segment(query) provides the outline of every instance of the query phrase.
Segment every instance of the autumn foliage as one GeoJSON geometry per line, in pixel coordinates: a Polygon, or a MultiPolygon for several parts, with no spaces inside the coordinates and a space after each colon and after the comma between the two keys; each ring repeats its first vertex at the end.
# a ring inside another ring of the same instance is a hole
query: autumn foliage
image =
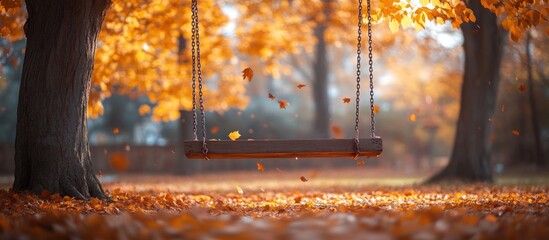
{"type": "MultiPolygon", "coordinates": [[[[151,112],[154,120],[173,120],[178,118],[180,109],[190,109],[192,101],[189,87],[191,76],[191,44],[190,1],[164,1],[114,1],[107,14],[99,38],[99,45],[96,53],[93,77],[93,88],[90,95],[88,116],[97,116],[104,112],[100,101],[115,92],[134,96],[147,95],[155,107],[145,106],[139,111],[145,114],[151,112]]],[[[215,89],[205,87],[206,105],[209,110],[224,111],[231,107],[241,108],[247,105],[248,99],[245,95],[245,83],[239,79],[240,65],[226,63],[236,55],[234,49],[228,48],[232,41],[223,31],[230,19],[221,7],[221,3],[232,5],[240,14],[236,21],[236,50],[241,54],[260,58],[262,67],[256,70],[278,77],[289,73],[289,69],[282,63],[289,55],[303,51],[312,51],[310,43],[315,41],[311,29],[320,24],[329,24],[325,38],[331,43],[356,44],[355,28],[357,6],[355,1],[326,1],[332,17],[325,19],[322,14],[326,7],[322,1],[200,1],[198,9],[208,9],[200,12],[201,53],[204,77],[217,85],[215,89]]],[[[425,0],[415,1],[383,0],[373,2],[372,19],[373,24],[387,24],[392,32],[407,28],[424,29],[429,21],[438,24],[449,22],[457,29],[461,23],[476,21],[476,16],[463,0],[425,0]]],[[[549,9],[547,1],[535,0],[522,1],[482,0],[482,5],[501,17],[501,26],[510,32],[511,38],[516,41],[526,29],[547,24],[549,9]]],[[[24,36],[22,27],[26,17],[26,10],[22,0],[1,0],[0,5],[0,36],[16,41],[24,36]]],[[[243,73],[245,79],[252,80],[253,71],[246,67],[243,73]]],[[[368,22],[365,14],[362,22],[368,22]]],[[[549,35],[549,27],[545,29],[549,35]]]]}
{"type": "MultiPolygon", "coordinates": [[[[5,238],[25,237],[45,239],[59,239],[69,237],[112,239],[117,238],[190,238],[203,237],[241,239],[278,239],[282,238],[319,239],[420,238],[467,238],[498,239],[509,238],[539,239],[549,235],[549,203],[547,187],[503,186],[485,185],[389,187],[385,186],[343,185],[313,185],[320,179],[301,176],[290,185],[279,184],[269,189],[239,186],[228,186],[217,190],[202,188],[189,192],[176,192],[168,190],[165,186],[189,186],[190,182],[158,178],[130,185],[126,183],[106,184],[111,202],[97,200],[81,201],[44,191],[41,195],[30,195],[0,190],[0,237],[5,238]]],[[[193,179],[195,183],[209,179],[193,179]]],[[[219,181],[215,186],[223,185],[219,181]]]]}

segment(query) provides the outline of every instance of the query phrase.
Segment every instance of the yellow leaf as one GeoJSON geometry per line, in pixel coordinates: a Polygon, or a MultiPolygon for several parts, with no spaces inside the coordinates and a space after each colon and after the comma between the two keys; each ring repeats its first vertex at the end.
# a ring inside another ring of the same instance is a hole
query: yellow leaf
{"type": "Polygon", "coordinates": [[[437,24],[442,25],[446,24],[445,23],[445,20],[443,18],[439,17],[436,18],[437,24]]]}
{"type": "Polygon", "coordinates": [[[416,120],[416,115],[415,114],[411,114],[409,117],[410,121],[412,122],[416,122],[417,118],[416,120]]]}
{"type": "Polygon", "coordinates": [[[235,140],[236,140],[242,136],[239,133],[239,131],[234,131],[232,132],[228,135],[229,138],[234,141],[235,140]]]}
{"type": "Polygon", "coordinates": [[[405,29],[412,25],[413,22],[412,21],[411,17],[409,15],[405,15],[401,21],[402,28],[405,29]]]}
{"type": "Polygon", "coordinates": [[[249,78],[247,79],[250,81],[251,81],[253,77],[254,73],[252,69],[251,68],[247,68],[242,71],[243,75],[243,79],[249,78]]]}
{"type": "Polygon", "coordinates": [[[398,32],[399,26],[399,22],[397,20],[393,19],[393,21],[392,19],[389,25],[390,29],[390,30],[393,34],[394,33],[398,32]]]}
{"type": "Polygon", "coordinates": [[[425,6],[429,4],[431,2],[428,0],[420,0],[421,5],[425,6]]]}
{"type": "Polygon", "coordinates": [[[236,185],[235,187],[238,193],[242,195],[243,193],[242,187],[241,189],[240,187],[236,185]]]}

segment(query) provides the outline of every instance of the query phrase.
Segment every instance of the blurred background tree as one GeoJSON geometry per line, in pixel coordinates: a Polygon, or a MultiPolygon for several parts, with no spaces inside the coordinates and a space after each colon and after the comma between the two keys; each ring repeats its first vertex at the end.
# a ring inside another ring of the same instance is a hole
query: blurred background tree
{"type": "MultiPolygon", "coordinates": [[[[227,1],[200,1],[201,45],[206,87],[206,103],[209,138],[225,139],[230,131],[239,130],[245,139],[266,138],[353,137],[354,105],[342,103],[341,98],[354,97],[356,28],[356,2],[328,0],[316,1],[283,1],[277,0],[227,1]],[[255,72],[253,81],[242,80],[240,70],[250,66],[255,72]],[[285,109],[279,109],[277,101],[286,99],[290,105],[285,109]],[[277,97],[275,101],[268,98],[269,92],[277,97]],[[305,84],[305,88],[297,89],[296,84],[305,84]]],[[[459,113],[460,90],[465,56],[461,48],[465,34],[472,38],[482,35],[486,28],[471,24],[468,32],[460,33],[454,29],[478,16],[461,1],[420,1],[416,2],[374,1],[374,49],[378,134],[384,138],[386,148],[382,156],[369,162],[388,167],[413,170],[439,168],[447,163],[452,150],[463,151],[462,147],[454,146],[455,128],[459,113]]],[[[189,138],[190,80],[190,1],[114,1],[108,12],[100,34],[89,104],[90,142],[95,145],[162,145],[173,149],[181,138],[189,138]]],[[[502,83],[499,89],[495,115],[485,120],[495,127],[484,140],[494,142],[493,157],[496,170],[506,169],[506,165],[526,162],[540,164],[546,161],[548,148],[548,114],[544,107],[548,101],[546,45],[547,2],[533,0],[528,7],[511,5],[506,1],[480,1],[482,5],[498,15],[496,22],[511,32],[510,36],[515,40],[505,46],[501,69],[502,83]],[[530,90],[538,101],[537,110],[530,110],[530,90]],[[538,130],[533,130],[532,113],[538,113],[538,130]],[[531,66],[533,84],[529,84],[526,65],[531,66]],[[526,64],[526,45],[531,51],[530,64],[526,64]],[[535,25],[530,31],[528,43],[524,31],[535,25]],[[519,90],[522,83],[526,90],[519,90]],[[537,145],[534,136],[539,138],[537,145]]],[[[0,98],[0,128],[3,143],[13,142],[18,83],[21,70],[24,43],[21,26],[25,18],[24,8],[5,8],[2,12],[2,31],[1,48],[2,74],[0,98]]],[[[361,132],[367,132],[368,102],[362,101],[363,120],[361,132]]],[[[254,168],[255,164],[222,163],[230,167],[254,168]]],[[[352,166],[355,162],[341,161],[330,165],[352,166]]],[[[277,166],[284,166],[285,162],[276,162],[277,166]]],[[[209,166],[220,163],[203,163],[209,166]]]]}

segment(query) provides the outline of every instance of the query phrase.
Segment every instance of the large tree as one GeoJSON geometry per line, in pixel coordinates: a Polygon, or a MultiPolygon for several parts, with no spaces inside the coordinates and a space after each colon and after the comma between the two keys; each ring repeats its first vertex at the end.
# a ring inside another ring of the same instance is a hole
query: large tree
{"type": "Polygon", "coordinates": [[[464,39],[463,48],[465,57],[460,109],[453,149],[448,165],[440,172],[431,178],[430,181],[435,181],[454,178],[469,181],[492,181],[492,174],[490,161],[491,151],[491,144],[490,137],[492,130],[491,120],[494,115],[499,82],[500,78],[499,73],[507,33],[497,22],[497,16],[489,10],[480,5],[480,1],[470,1],[468,7],[474,11],[476,18],[476,23],[462,23],[461,28],[464,39]]]}
{"type": "Polygon", "coordinates": [[[89,150],[86,115],[97,38],[110,0],[70,0],[54,1],[26,0],[28,15],[24,28],[27,40],[19,98],[17,116],[14,190],[39,193],[45,190],[82,199],[93,197],[103,199],[107,198],[93,170],[89,150]]]}
{"type": "MultiPolygon", "coordinates": [[[[38,192],[45,190],[85,199],[90,197],[107,198],[92,170],[88,145],[86,117],[103,114],[101,100],[115,92],[135,96],[146,94],[155,105],[151,112],[155,120],[173,120],[179,118],[179,109],[191,109],[190,86],[190,48],[181,46],[177,40],[190,37],[190,1],[173,0],[160,2],[154,1],[60,1],[54,3],[16,0],[12,1],[0,1],[0,36],[15,41],[23,37],[22,25],[29,15],[24,32],[28,39],[20,96],[17,129],[14,190],[38,192]],[[93,58],[98,43],[97,56],[93,58]]],[[[207,105],[210,109],[222,111],[232,107],[241,107],[246,104],[243,83],[237,72],[225,67],[225,59],[230,57],[230,49],[225,47],[229,40],[220,30],[228,21],[215,1],[200,1],[200,8],[209,10],[201,12],[201,22],[209,27],[201,29],[201,34],[208,37],[202,39],[202,63],[209,68],[202,74],[206,77],[217,75],[217,89],[213,90],[206,87],[207,105]]],[[[138,110],[144,114],[151,111],[152,106],[144,105],[138,110]]]]}

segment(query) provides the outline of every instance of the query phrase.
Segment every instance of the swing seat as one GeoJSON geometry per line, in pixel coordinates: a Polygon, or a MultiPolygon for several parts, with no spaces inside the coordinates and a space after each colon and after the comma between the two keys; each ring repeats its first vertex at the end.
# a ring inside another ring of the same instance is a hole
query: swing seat
{"type": "MultiPolygon", "coordinates": [[[[208,151],[207,155],[209,159],[236,159],[259,158],[319,158],[348,157],[352,158],[356,156],[355,147],[355,139],[312,139],[310,140],[242,140],[232,141],[228,140],[212,141],[206,141],[208,151]]],[[[380,155],[382,151],[382,138],[364,138],[359,140],[359,152],[358,156],[373,157],[380,155]]],[[[192,159],[204,159],[203,148],[203,142],[194,140],[192,141],[184,141],[184,149],[186,157],[192,159]]]]}

